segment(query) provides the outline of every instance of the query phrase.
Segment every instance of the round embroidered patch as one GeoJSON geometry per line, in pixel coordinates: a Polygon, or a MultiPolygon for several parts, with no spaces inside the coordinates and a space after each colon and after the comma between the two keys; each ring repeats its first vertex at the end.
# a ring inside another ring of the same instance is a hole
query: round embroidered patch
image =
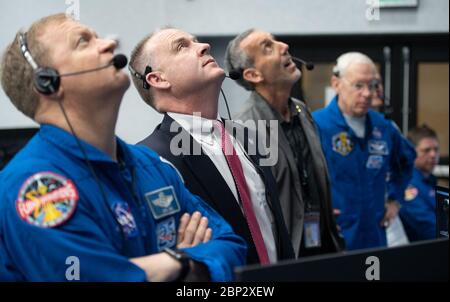
{"type": "Polygon", "coordinates": [[[16,210],[21,218],[30,224],[41,227],[49,228],[58,226],[69,220],[75,210],[79,196],[76,188],[73,182],[60,175],[50,172],[40,172],[33,175],[26,180],[19,191],[18,197],[16,201],[16,210]]]}
{"type": "Polygon", "coordinates": [[[413,186],[409,185],[405,191],[404,197],[405,201],[411,201],[416,198],[419,192],[417,188],[413,186]]]}
{"type": "Polygon", "coordinates": [[[353,147],[353,143],[349,135],[345,132],[342,132],[338,133],[332,137],[332,142],[333,150],[343,156],[346,156],[352,151],[353,147]]]}

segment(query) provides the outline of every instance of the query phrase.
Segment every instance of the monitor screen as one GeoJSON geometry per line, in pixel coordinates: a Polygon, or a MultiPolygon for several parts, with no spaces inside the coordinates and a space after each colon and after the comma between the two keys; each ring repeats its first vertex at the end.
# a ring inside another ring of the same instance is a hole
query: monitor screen
{"type": "Polygon", "coordinates": [[[448,238],[448,231],[449,209],[449,189],[447,188],[436,186],[436,214],[437,236],[439,238],[448,238]]]}
{"type": "Polygon", "coordinates": [[[277,282],[365,282],[375,280],[387,282],[400,282],[448,281],[449,241],[443,238],[416,242],[388,248],[374,248],[307,257],[293,260],[285,260],[271,265],[252,265],[235,268],[236,281],[277,282]]]}

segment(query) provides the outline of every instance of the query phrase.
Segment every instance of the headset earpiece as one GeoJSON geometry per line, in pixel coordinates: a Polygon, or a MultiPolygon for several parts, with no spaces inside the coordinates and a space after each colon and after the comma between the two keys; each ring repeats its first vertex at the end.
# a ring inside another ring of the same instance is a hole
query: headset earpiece
{"type": "Polygon", "coordinates": [[[55,93],[59,90],[60,82],[60,77],[58,71],[52,68],[44,68],[40,67],[35,71],[34,78],[34,83],[35,87],[39,93],[41,93],[45,95],[49,95],[55,93]]]}
{"type": "Polygon", "coordinates": [[[19,33],[19,46],[23,56],[33,69],[34,75],[34,86],[38,92],[45,95],[49,95],[55,93],[59,90],[60,82],[60,76],[57,70],[51,68],[45,67],[41,67],[37,64],[27,46],[26,33],[19,33]]]}
{"type": "Polygon", "coordinates": [[[146,79],[146,77],[152,70],[151,66],[147,65],[145,69],[144,74],[140,74],[139,72],[137,72],[129,63],[128,68],[132,75],[133,76],[143,82],[143,88],[147,90],[151,89],[150,88],[150,86],[148,83],[146,79]]]}
{"type": "Polygon", "coordinates": [[[147,65],[144,72],[143,81],[143,88],[147,90],[151,89],[150,88],[150,86],[147,81],[146,78],[147,75],[152,72],[152,70],[151,66],[147,65]]]}

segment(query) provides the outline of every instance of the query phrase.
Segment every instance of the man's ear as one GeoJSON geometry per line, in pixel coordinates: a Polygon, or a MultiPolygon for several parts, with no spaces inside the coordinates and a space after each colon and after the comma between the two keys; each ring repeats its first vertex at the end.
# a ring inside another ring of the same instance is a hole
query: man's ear
{"type": "Polygon", "coordinates": [[[331,78],[331,84],[332,88],[337,92],[335,93],[339,93],[340,90],[341,80],[340,78],[334,75],[331,78]]]}
{"type": "Polygon", "coordinates": [[[151,86],[156,88],[163,89],[167,89],[171,87],[171,84],[165,78],[163,73],[159,71],[155,71],[147,74],[145,78],[147,83],[151,86]]]}
{"type": "Polygon", "coordinates": [[[261,72],[254,68],[248,68],[243,71],[243,79],[244,79],[249,82],[255,84],[257,84],[263,81],[264,79],[263,74],[262,76],[261,72]]]}

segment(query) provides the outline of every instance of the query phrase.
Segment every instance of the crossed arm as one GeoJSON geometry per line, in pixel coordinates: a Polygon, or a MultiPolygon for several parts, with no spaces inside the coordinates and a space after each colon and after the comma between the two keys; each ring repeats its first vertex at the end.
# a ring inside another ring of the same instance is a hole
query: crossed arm
{"type": "MultiPolygon", "coordinates": [[[[166,253],[162,252],[157,254],[141,257],[131,258],[130,261],[145,271],[147,276],[147,280],[156,281],[171,281],[176,280],[181,272],[182,265],[166,253]]],[[[186,248],[195,246],[199,244],[208,242],[212,236],[212,229],[208,227],[208,217],[202,217],[201,212],[194,212],[191,217],[187,212],[181,217],[177,237],[177,249],[186,248]]],[[[186,279],[193,281],[208,281],[209,275],[207,268],[203,264],[190,260],[190,272],[186,279]]]]}

